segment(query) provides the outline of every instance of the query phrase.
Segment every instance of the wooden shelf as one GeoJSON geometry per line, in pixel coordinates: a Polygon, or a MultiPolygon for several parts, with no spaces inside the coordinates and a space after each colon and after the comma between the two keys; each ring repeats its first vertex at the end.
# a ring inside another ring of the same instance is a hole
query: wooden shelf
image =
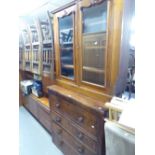
{"type": "Polygon", "coordinates": [[[33,61],[33,64],[38,64],[40,62],[36,61],[33,61]]]}
{"type": "Polygon", "coordinates": [[[25,60],[25,63],[30,63],[30,60],[25,60]]]}
{"type": "Polygon", "coordinates": [[[105,47],[106,46],[101,46],[97,45],[99,46],[84,46],[85,49],[104,49],[105,47]]]}
{"type": "Polygon", "coordinates": [[[35,68],[31,69],[34,71],[31,71],[35,74],[38,74],[39,76],[40,72],[38,71],[38,67],[37,69],[35,68]]]}
{"type": "Polygon", "coordinates": [[[28,44],[25,44],[25,46],[30,46],[30,43],[26,43],[28,44]]]}
{"type": "Polygon", "coordinates": [[[44,71],[43,69],[43,74],[48,75],[50,74],[50,71],[44,71]]]}
{"type": "Polygon", "coordinates": [[[43,65],[47,65],[50,66],[50,63],[44,62],[43,61],[43,65]]]}
{"type": "Polygon", "coordinates": [[[66,65],[62,65],[62,67],[70,69],[73,69],[75,67],[73,65],[65,64],[66,65]]]}
{"type": "Polygon", "coordinates": [[[33,42],[32,45],[39,45],[39,42],[33,42]]]}
{"type": "Polygon", "coordinates": [[[31,93],[32,98],[38,101],[45,106],[49,108],[49,102],[47,97],[41,97],[39,98],[35,96],[32,94],[31,93]]]}
{"type": "Polygon", "coordinates": [[[89,34],[92,38],[93,37],[97,35],[103,35],[104,34],[105,36],[106,32],[107,31],[102,31],[98,32],[95,32],[83,33],[83,36],[88,36],[89,34]]]}
{"type": "Polygon", "coordinates": [[[37,27],[35,25],[31,25],[30,28],[35,29],[37,27]]]}
{"type": "Polygon", "coordinates": [[[61,50],[70,51],[68,50],[73,50],[73,47],[67,47],[65,48],[61,48],[61,50]]]}
{"type": "Polygon", "coordinates": [[[43,44],[51,44],[52,46],[52,40],[45,40],[44,39],[43,44]]]}
{"type": "Polygon", "coordinates": [[[63,29],[59,32],[61,33],[62,32],[67,32],[65,31],[69,32],[71,29],[73,32],[73,28],[69,28],[67,29],[63,29]]]}
{"type": "Polygon", "coordinates": [[[83,66],[83,70],[90,71],[88,72],[100,73],[101,74],[105,72],[104,70],[93,67],[91,67],[83,66]]]}
{"type": "Polygon", "coordinates": [[[30,31],[32,32],[37,32],[36,28],[35,28],[30,31]]]}
{"type": "Polygon", "coordinates": [[[48,98],[44,97],[40,97],[42,98],[37,98],[37,100],[45,106],[49,108],[49,103],[48,98]]]}
{"type": "Polygon", "coordinates": [[[73,42],[64,42],[59,45],[66,45],[73,44],[73,42]]]}
{"type": "Polygon", "coordinates": [[[43,25],[49,25],[49,23],[45,21],[41,21],[40,24],[43,25]]]}

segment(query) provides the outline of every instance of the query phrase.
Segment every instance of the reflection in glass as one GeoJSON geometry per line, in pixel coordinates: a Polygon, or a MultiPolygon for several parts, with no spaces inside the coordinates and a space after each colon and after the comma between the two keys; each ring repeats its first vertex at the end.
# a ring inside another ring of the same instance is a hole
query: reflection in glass
{"type": "Polygon", "coordinates": [[[63,17],[64,18],[59,18],[59,36],[60,48],[60,52],[61,68],[61,75],[65,76],[71,79],[75,78],[74,77],[74,72],[73,68],[74,70],[73,63],[73,16],[71,13],[71,15],[63,17]]]}
{"type": "Polygon", "coordinates": [[[107,2],[103,2],[102,4],[98,4],[94,6],[87,8],[83,8],[82,12],[83,14],[83,42],[82,69],[82,80],[86,82],[92,83],[103,86],[105,83],[104,77],[105,75],[105,57],[106,37],[106,32],[107,26],[106,28],[107,22],[107,2]]]}

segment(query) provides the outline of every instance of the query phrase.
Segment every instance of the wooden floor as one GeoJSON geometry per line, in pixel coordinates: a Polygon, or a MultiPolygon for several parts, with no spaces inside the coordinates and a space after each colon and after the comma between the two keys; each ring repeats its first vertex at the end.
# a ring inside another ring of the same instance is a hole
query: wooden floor
{"type": "Polygon", "coordinates": [[[63,155],[59,149],[52,143],[51,137],[47,131],[37,122],[35,118],[33,118],[31,114],[23,107],[20,107],[19,112],[19,134],[20,138],[19,140],[20,142],[19,147],[19,151],[20,151],[19,155],[63,155]]]}

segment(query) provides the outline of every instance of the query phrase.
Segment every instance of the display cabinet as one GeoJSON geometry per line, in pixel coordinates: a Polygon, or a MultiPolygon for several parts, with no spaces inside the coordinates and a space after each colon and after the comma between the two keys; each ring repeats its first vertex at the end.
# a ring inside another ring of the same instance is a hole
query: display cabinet
{"type": "Polygon", "coordinates": [[[118,75],[119,67],[119,60],[121,44],[122,19],[123,7],[123,0],[83,0],[81,1],[75,1],[52,12],[54,15],[54,44],[56,56],[56,84],[50,87],[49,88],[49,95],[53,135],[53,142],[67,155],[73,150],[75,154],[82,154],[105,155],[104,118],[106,114],[105,103],[110,100],[115,93],[114,92],[118,75]],[[74,124],[75,129],[68,127],[74,124]],[[65,148],[69,148],[67,153],[65,148]]]}
{"type": "Polygon", "coordinates": [[[24,45],[22,35],[20,32],[19,39],[19,69],[22,70],[23,70],[24,66],[24,45]]]}
{"type": "Polygon", "coordinates": [[[51,78],[52,80],[54,77],[54,56],[53,39],[53,30],[52,32],[53,24],[52,22],[53,20],[52,14],[51,16],[48,12],[48,16],[45,17],[48,17],[43,20],[40,20],[40,24],[42,40],[42,72],[43,76],[47,76],[51,78]]]}
{"type": "Polygon", "coordinates": [[[54,13],[54,36],[56,59],[56,78],[57,84],[73,90],[86,95],[102,100],[105,98],[105,95],[113,95],[119,69],[119,59],[121,35],[122,26],[121,28],[122,18],[123,4],[123,0],[119,0],[118,2],[110,0],[85,0],[81,1],[74,2],[67,7],[66,6],[51,13],[54,13]]]}
{"type": "Polygon", "coordinates": [[[32,49],[31,40],[30,36],[31,38],[30,34],[30,30],[28,26],[26,26],[22,31],[22,35],[24,43],[24,56],[23,54],[24,60],[24,70],[29,71],[31,71],[32,67],[32,49]]]}
{"type": "Polygon", "coordinates": [[[30,26],[31,35],[32,49],[32,72],[36,74],[41,74],[41,47],[42,49],[41,44],[41,38],[39,30],[39,23],[38,19],[35,19],[34,22],[34,24],[30,26]]]}

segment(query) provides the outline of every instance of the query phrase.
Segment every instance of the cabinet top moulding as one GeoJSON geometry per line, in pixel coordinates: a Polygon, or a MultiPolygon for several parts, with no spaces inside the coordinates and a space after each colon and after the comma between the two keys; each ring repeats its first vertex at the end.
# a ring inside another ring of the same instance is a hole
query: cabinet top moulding
{"type": "Polygon", "coordinates": [[[64,10],[64,9],[76,4],[77,2],[77,0],[75,0],[71,2],[66,4],[66,5],[63,6],[50,12],[52,14],[54,14],[62,10],[64,10]]]}

